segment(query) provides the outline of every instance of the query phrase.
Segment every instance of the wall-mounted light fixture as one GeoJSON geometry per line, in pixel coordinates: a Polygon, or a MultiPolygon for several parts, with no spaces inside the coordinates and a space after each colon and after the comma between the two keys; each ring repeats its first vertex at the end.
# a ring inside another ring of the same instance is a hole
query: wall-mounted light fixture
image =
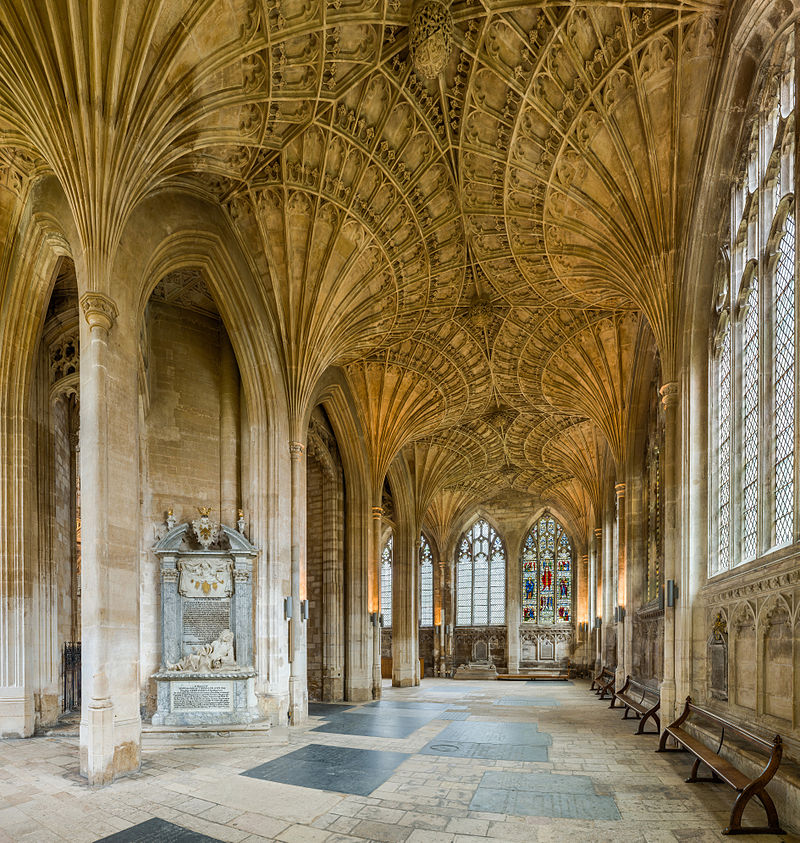
{"type": "Polygon", "coordinates": [[[373,627],[377,627],[379,624],[379,612],[370,612],[370,621],[373,627]]]}
{"type": "Polygon", "coordinates": [[[290,620],[293,615],[293,605],[291,596],[284,597],[284,614],[285,620],[290,620]]]}
{"type": "Polygon", "coordinates": [[[305,600],[300,601],[300,612],[301,620],[307,621],[309,617],[309,603],[308,599],[303,599],[305,600]]]}
{"type": "Polygon", "coordinates": [[[666,581],[666,601],[668,607],[674,607],[677,601],[679,594],[679,589],[675,581],[670,579],[666,581]]]}
{"type": "Polygon", "coordinates": [[[621,605],[617,605],[614,610],[614,618],[615,622],[623,622],[625,615],[625,607],[621,605]]]}
{"type": "Polygon", "coordinates": [[[382,629],[384,626],[384,617],[383,613],[379,613],[379,625],[382,629]]]}
{"type": "Polygon", "coordinates": [[[598,617],[595,617],[595,621],[594,625],[596,629],[597,629],[601,628],[602,624],[602,619],[600,616],[596,616],[598,617]]]}

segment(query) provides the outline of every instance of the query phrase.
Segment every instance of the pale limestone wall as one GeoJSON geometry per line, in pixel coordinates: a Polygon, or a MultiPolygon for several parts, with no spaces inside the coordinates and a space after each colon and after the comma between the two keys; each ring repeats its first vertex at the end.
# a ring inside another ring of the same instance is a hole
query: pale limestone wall
{"type": "MultiPolygon", "coordinates": [[[[219,519],[223,500],[222,454],[226,444],[221,441],[221,386],[220,363],[224,327],[219,318],[151,300],[146,315],[147,359],[149,402],[143,421],[141,437],[142,499],[141,526],[141,677],[143,716],[150,717],[156,708],[155,683],[148,677],[161,666],[160,623],[160,584],[157,559],[150,549],[165,529],[165,518],[170,507],[179,522],[197,518],[197,506],[212,506],[214,518],[219,519]]],[[[238,422],[233,429],[238,440],[238,422]]]]}

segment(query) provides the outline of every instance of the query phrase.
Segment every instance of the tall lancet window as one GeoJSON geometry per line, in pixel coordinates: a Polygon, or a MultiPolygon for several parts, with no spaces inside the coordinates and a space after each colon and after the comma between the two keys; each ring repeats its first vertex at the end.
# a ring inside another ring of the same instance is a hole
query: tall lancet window
{"type": "Polygon", "coordinates": [[[743,511],[742,524],[742,553],[744,561],[754,558],[757,551],[758,527],[758,501],[759,399],[759,297],[757,277],[753,275],[743,308],[742,366],[743,390],[743,413],[742,498],[743,511]]]}
{"type": "Polygon", "coordinates": [[[421,534],[420,543],[420,625],[424,627],[431,627],[434,623],[434,592],[433,559],[431,548],[425,536],[421,534]]]}
{"type": "Polygon", "coordinates": [[[718,548],[715,572],[725,570],[730,566],[731,534],[731,390],[732,383],[731,332],[730,323],[726,322],[722,332],[717,363],[717,461],[718,483],[717,500],[718,548]]]}
{"type": "Polygon", "coordinates": [[[523,543],[521,563],[522,569],[522,622],[545,624],[568,623],[572,620],[572,588],[573,550],[570,540],[561,523],[547,512],[532,526],[523,543]]]}
{"type": "Polygon", "coordinates": [[[774,467],[775,504],[774,521],[774,541],[777,546],[793,542],[794,490],[795,389],[795,228],[794,215],[791,210],[786,217],[783,232],[780,238],[775,273],[774,336],[774,406],[773,410],[775,462],[774,467]]]}
{"type": "Polygon", "coordinates": [[[506,552],[502,541],[494,529],[484,520],[478,520],[465,532],[459,545],[456,569],[456,616],[458,625],[498,625],[505,623],[505,584],[506,552]]]}
{"type": "Polygon", "coordinates": [[[390,535],[382,551],[380,567],[380,584],[381,612],[383,616],[383,623],[384,627],[392,627],[392,590],[393,556],[393,536],[390,535]]]}
{"type": "Polygon", "coordinates": [[[710,509],[713,519],[710,574],[717,574],[793,543],[797,532],[795,499],[797,492],[795,445],[797,433],[797,328],[795,180],[795,69],[793,29],[773,45],[763,65],[747,119],[730,206],[730,238],[721,251],[728,259],[723,283],[716,286],[716,308],[720,318],[715,336],[714,409],[711,415],[710,509]]]}

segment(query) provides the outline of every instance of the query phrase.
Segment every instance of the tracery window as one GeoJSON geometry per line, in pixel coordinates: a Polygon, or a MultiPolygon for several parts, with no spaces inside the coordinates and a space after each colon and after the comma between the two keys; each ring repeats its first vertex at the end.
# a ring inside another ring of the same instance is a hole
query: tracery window
{"type": "Polygon", "coordinates": [[[740,159],[739,174],[731,192],[731,235],[724,250],[730,258],[722,289],[717,289],[719,321],[716,333],[712,425],[712,512],[714,516],[710,574],[718,573],[792,542],[796,533],[795,495],[797,466],[795,458],[797,371],[795,362],[797,299],[795,279],[796,251],[794,199],[795,94],[794,83],[794,42],[791,33],[771,54],[747,131],[746,146],[740,159]]]}
{"type": "Polygon", "coordinates": [[[795,231],[794,215],[792,210],[787,216],[779,243],[775,275],[775,308],[774,399],[774,445],[775,449],[774,480],[775,487],[774,540],[777,546],[793,541],[794,482],[795,380],[795,231]]]}
{"type": "Polygon", "coordinates": [[[543,624],[568,623],[572,620],[572,580],[573,552],[571,542],[561,523],[550,514],[546,512],[533,526],[524,540],[522,550],[522,622],[543,624]]]}
{"type": "Polygon", "coordinates": [[[424,627],[432,627],[434,622],[434,593],[433,560],[431,548],[429,543],[423,534],[420,539],[420,625],[424,627]]]}
{"type": "Polygon", "coordinates": [[[383,626],[389,628],[392,626],[392,585],[393,563],[393,535],[390,535],[385,544],[381,555],[380,572],[380,594],[381,612],[383,616],[383,626]]]}
{"type": "Polygon", "coordinates": [[[458,625],[496,625],[505,623],[505,584],[506,552],[502,540],[493,528],[484,520],[477,520],[464,534],[459,546],[456,568],[456,621],[458,625]]]}

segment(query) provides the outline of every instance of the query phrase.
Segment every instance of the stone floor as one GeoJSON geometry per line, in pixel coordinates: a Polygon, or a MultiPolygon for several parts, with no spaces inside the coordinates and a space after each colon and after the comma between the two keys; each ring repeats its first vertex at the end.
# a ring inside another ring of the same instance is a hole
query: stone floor
{"type": "MultiPolygon", "coordinates": [[[[684,753],[657,755],[655,736],[634,736],[634,727],[589,693],[587,683],[462,682],[426,679],[418,689],[385,689],[381,702],[357,706],[319,706],[304,727],[274,730],[269,736],[230,735],[193,745],[176,744],[167,734],[148,734],[145,740],[141,773],[94,792],[77,775],[77,738],[67,732],[28,740],[0,740],[0,841],[114,841],[172,841],[179,843],[206,841],[390,841],[468,843],[488,838],[512,841],[721,841],[734,793],[715,784],[685,785],[690,762],[684,753]]],[[[737,839],[799,841],[800,837],[763,835],[737,839]]],[[[762,822],[755,806],[748,820],[762,822]]]]}

